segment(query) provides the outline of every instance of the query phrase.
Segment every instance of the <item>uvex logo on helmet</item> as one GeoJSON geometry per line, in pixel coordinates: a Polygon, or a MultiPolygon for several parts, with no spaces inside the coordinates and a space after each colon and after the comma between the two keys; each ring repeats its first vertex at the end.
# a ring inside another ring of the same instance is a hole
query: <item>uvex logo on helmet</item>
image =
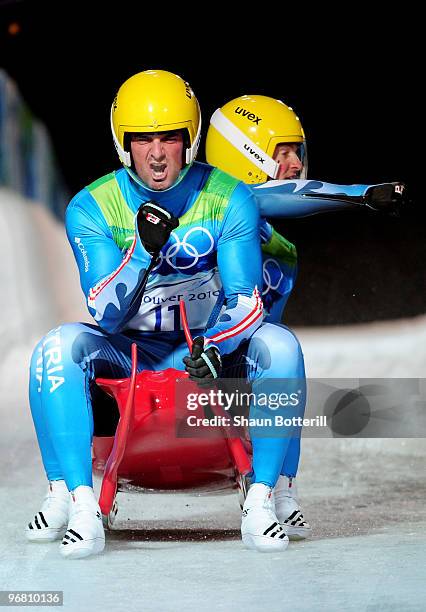
{"type": "Polygon", "coordinates": [[[237,114],[239,114],[258,125],[261,118],[253,113],[241,107],[237,106],[237,108],[233,111],[237,114]]]}
{"type": "Polygon", "coordinates": [[[251,155],[261,163],[263,164],[265,162],[265,158],[263,158],[254,150],[248,144],[244,144],[244,149],[248,151],[250,155],[251,155]]]}

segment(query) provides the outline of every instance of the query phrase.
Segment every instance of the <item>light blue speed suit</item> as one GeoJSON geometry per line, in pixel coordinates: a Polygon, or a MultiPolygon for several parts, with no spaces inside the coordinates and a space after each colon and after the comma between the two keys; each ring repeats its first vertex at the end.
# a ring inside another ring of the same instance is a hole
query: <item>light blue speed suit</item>
{"type": "MultiPolygon", "coordinates": [[[[250,191],[246,185],[205,164],[194,163],[171,189],[153,192],[135,180],[123,169],[106,176],[79,192],[71,202],[66,212],[66,230],[79,268],[81,285],[87,300],[88,307],[97,324],[69,323],[50,331],[36,346],[31,363],[30,378],[30,404],[46,474],[50,480],[64,478],[70,491],[80,485],[92,486],[91,449],[93,422],[91,388],[96,377],[124,377],[130,374],[130,346],[135,341],[138,345],[138,369],[160,370],[169,367],[182,368],[182,358],[188,352],[181,328],[178,306],[179,299],[185,300],[193,335],[204,334],[207,345],[214,344],[219,348],[223,359],[224,375],[230,377],[244,376],[253,383],[269,378],[304,379],[303,358],[296,337],[284,328],[280,328],[279,352],[274,354],[274,345],[277,341],[277,328],[269,324],[262,325],[262,303],[257,287],[261,287],[261,262],[258,207],[250,191]],[[135,215],[142,202],[154,200],[179,218],[180,223],[161,252],[160,261],[151,273],[143,295],[139,295],[144,273],[151,260],[135,229],[135,215]],[[216,323],[205,332],[206,324],[222,287],[226,302],[216,323]]],[[[256,481],[274,485],[282,468],[290,437],[263,438],[254,434],[252,438],[254,459],[253,468],[256,481]]]]}

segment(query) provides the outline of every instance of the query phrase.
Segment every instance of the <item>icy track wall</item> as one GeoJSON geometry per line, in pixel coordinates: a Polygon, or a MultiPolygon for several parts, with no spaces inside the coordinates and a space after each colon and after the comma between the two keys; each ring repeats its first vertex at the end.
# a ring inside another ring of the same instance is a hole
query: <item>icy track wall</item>
{"type": "Polygon", "coordinates": [[[0,218],[1,288],[0,349],[3,356],[14,347],[28,345],[54,325],[62,321],[88,317],[85,311],[71,252],[67,247],[65,233],[62,221],[64,211],[70,197],[58,170],[49,136],[44,125],[34,118],[22,98],[14,82],[0,68],[0,218]],[[64,269],[68,278],[61,276],[64,269]]]}
{"type": "Polygon", "coordinates": [[[14,81],[0,68],[0,185],[8,187],[24,196],[42,203],[54,213],[61,220],[69,197],[56,162],[49,135],[44,125],[33,116],[22,98],[14,81]]]}
{"type": "Polygon", "coordinates": [[[19,344],[32,344],[50,329],[61,322],[77,320],[90,320],[79,284],[77,270],[72,253],[67,240],[64,227],[44,205],[26,199],[10,190],[0,187],[0,247],[1,269],[0,279],[2,298],[0,324],[0,350],[3,357],[8,349],[19,344]]]}
{"type": "Polygon", "coordinates": [[[70,251],[66,247],[65,231],[61,220],[69,198],[58,170],[46,128],[34,118],[20,95],[15,83],[0,69],[0,293],[1,297],[0,322],[0,404],[1,444],[24,438],[34,439],[34,430],[28,405],[28,371],[31,354],[37,340],[62,321],[86,318],[85,311],[70,251]]]}

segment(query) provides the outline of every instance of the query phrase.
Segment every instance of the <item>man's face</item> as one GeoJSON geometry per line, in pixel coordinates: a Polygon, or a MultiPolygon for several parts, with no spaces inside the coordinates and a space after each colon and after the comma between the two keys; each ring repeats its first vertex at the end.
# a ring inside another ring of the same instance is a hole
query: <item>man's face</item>
{"type": "Polygon", "coordinates": [[[298,145],[294,143],[277,144],[274,152],[273,159],[280,165],[278,174],[276,178],[281,180],[288,179],[294,179],[299,177],[299,173],[303,169],[303,165],[297,153],[298,151],[298,145]]]}
{"type": "Polygon", "coordinates": [[[131,151],[137,175],[150,189],[157,190],[163,190],[169,188],[176,180],[182,168],[183,144],[183,137],[182,132],[178,130],[168,132],[150,133],[133,133],[131,136],[131,151]]]}

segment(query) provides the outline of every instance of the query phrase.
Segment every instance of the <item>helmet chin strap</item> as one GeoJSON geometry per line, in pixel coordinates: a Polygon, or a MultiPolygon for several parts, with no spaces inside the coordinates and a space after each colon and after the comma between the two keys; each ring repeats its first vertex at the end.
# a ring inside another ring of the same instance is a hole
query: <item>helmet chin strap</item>
{"type": "Polygon", "coordinates": [[[259,147],[247,136],[238,128],[222,113],[221,109],[217,109],[212,116],[210,120],[211,125],[227,140],[243,155],[258,168],[271,178],[275,179],[278,174],[280,165],[259,147]]]}

